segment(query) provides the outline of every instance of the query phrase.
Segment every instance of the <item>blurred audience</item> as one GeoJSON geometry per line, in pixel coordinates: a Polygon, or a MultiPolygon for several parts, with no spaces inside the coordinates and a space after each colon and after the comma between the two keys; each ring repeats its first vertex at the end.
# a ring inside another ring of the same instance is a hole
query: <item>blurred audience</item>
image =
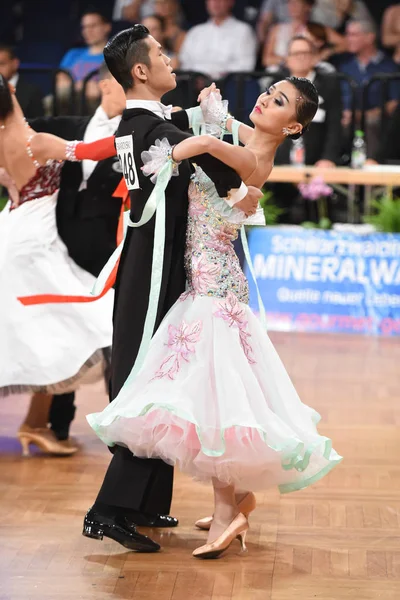
{"type": "MultiPolygon", "coordinates": [[[[396,73],[400,74],[398,66],[392,59],[377,48],[377,37],[375,27],[371,22],[353,21],[348,24],[346,30],[346,37],[349,51],[354,56],[343,61],[339,66],[339,71],[350,76],[358,85],[356,97],[357,125],[360,121],[362,108],[366,109],[364,126],[367,134],[368,154],[373,156],[379,143],[381,112],[381,87],[378,82],[370,86],[366,101],[366,106],[363,107],[363,87],[375,74],[396,73]]],[[[388,100],[385,107],[387,113],[391,115],[400,97],[400,81],[390,83],[388,90],[388,100]]],[[[341,124],[345,127],[349,127],[351,120],[351,97],[349,87],[343,85],[342,94],[344,110],[341,124]]]]}
{"type": "Polygon", "coordinates": [[[331,73],[336,71],[335,67],[327,61],[332,54],[332,49],[328,41],[327,30],[325,26],[318,23],[308,22],[304,37],[308,38],[313,44],[316,50],[318,58],[318,67],[320,71],[331,73]]]}
{"type": "Polygon", "coordinates": [[[397,64],[400,64],[400,3],[399,3],[386,9],[383,19],[381,37],[383,46],[392,50],[394,50],[393,59],[397,64]]]}
{"type": "MultiPolygon", "coordinates": [[[[80,91],[82,88],[83,81],[89,73],[99,68],[103,62],[103,49],[108,40],[111,30],[111,24],[107,18],[102,14],[98,12],[86,12],[81,19],[81,31],[85,46],[77,48],[73,48],[67,52],[61,61],[60,68],[67,70],[72,76],[75,86],[75,91],[80,91]]],[[[69,77],[62,73],[57,76],[57,90],[58,94],[65,95],[70,91],[71,83],[69,77]]],[[[87,98],[95,98],[99,97],[99,93],[98,86],[96,81],[91,80],[86,87],[87,98]]]]}
{"type": "Polygon", "coordinates": [[[145,18],[155,13],[155,0],[115,0],[113,12],[113,21],[118,21],[122,20],[129,21],[133,23],[140,22],[145,18]]]}
{"type": "Polygon", "coordinates": [[[361,0],[316,0],[312,15],[313,20],[335,30],[340,33],[344,33],[346,28],[347,23],[351,20],[364,21],[369,21],[373,23],[373,19],[365,3],[361,0]]]}
{"type": "MultiPolygon", "coordinates": [[[[288,46],[290,41],[295,35],[307,35],[307,27],[311,20],[311,14],[314,6],[315,0],[288,0],[287,4],[289,15],[289,22],[279,23],[271,28],[264,46],[262,62],[265,67],[269,67],[281,64],[287,56],[288,46]]],[[[331,54],[345,51],[345,42],[344,38],[332,29],[326,26],[326,36],[331,54]]]]}
{"type": "Polygon", "coordinates": [[[25,81],[24,77],[19,72],[20,62],[11,46],[0,44],[0,74],[4,76],[7,81],[16,89],[16,96],[20,104],[24,114],[28,119],[36,117],[43,116],[44,112],[42,91],[37,86],[25,81]]]}
{"type": "Polygon", "coordinates": [[[268,30],[272,24],[289,22],[290,18],[287,0],[264,0],[260,11],[260,15],[257,26],[257,33],[260,43],[264,41],[267,34],[268,30]]]}
{"type": "Polygon", "coordinates": [[[177,69],[178,65],[177,55],[169,50],[168,45],[166,38],[166,22],[164,18],[156,14],[145,18],[142,20],[142,24],[149,30],[151,36],[155,38],[163,47],[163,51],[171,60],[171,65],[173,69],[177,69]]]}
{"type": "Polygon", "coordinates": [[[400,104],[398,104],[387,127],[386,127],[384,135],[382,137],[376,153],[375,154],[375,159],[369,159],[367,162],[371,164],[387,163],[392,164],[400,164],[400,104]]]}
{"type": "Polygon", "coordinates": [[[182,28],[183,19],[178,0],[155,0],[155,14],[163,18],[165,22],[164,46],[168,52],[174,55],[178,54],[185,39],[186,33],[182,28]]]}
{"type": "Polygon", "coordinates": [[[248,24],[240,21],[231,15],[235,0],[206,0],[206,6],[210,19],[206,23],[193,27],[187,34],[181,49],[179,57],[181,69],[196,71],[208,75],[212,78],[217,79],[230,72],[250,71],[254,70],[256,62],[257,43],[255,35],[252,29],[248,24]]]}

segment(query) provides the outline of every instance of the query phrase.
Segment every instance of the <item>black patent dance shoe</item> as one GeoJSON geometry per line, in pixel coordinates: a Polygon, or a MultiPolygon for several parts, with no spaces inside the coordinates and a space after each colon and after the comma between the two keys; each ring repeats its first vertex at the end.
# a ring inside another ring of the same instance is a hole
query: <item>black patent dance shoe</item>
{"type": "Polygon", "coordinates": [[[126,548],[138,552],[144,553],[157,552],[161,546],[148,537],[139,533],[136,528],[135,524],[123,516],[104,516],[90,508],[84,519],[82,535],[93,539],[102,540],[104,536],[114,540],[126,548]]]}
{"type": "Polygon", "coordinates": [[[137,526],[153,528],[168,528],[177,527],[179,523],[178,519],[174,517],[167,515],[151,515],[144,513],[130,513],[130,516],[137,526]]]}

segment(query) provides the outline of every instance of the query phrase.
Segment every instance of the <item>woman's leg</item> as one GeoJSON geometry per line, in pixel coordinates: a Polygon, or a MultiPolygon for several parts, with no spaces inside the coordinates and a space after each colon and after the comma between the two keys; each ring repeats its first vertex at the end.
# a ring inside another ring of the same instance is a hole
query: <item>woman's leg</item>
{"type": "Polygon", "coordinates": [[[214,517],[210,529],[208,539],[208,543],[215,541],[225,530],[239,513],[239,511],[235,496],[235,487],[232,485],[228,486],[216,479],[214,477],[212,481],[214,490],[214,517]]]}
{"type": "Polygon", "coordinates": [[[28,411],[28,412],[24,420],[23,425],[27,426],[34,429],[39,428],[46,428],[49,421],[49,414],[52,401],[52,395],[41,393],[33,393],[28,411]]]}

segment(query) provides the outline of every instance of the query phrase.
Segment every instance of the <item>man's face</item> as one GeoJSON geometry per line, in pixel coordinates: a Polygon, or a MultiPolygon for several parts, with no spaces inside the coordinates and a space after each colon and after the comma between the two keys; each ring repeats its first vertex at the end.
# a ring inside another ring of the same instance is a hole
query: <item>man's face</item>
{"type": "Polygon", "coordinates": [[[163,55],[161,44],[151,36],[146,38],[146,42],[150,48],[149,53],[150,63],[151,61],[150,67],[143,67],[145,71],[147,78],[146,84],[160,97],[170,90],[175,89],[176,85],[176,78],[170,65],[170,60],[164,53],[163,55]]]}
{"type": "Polygon", "coordinates": [[[87,45],[90,46],[96,45],[101,43],[105,44],[108,39],[111,29],[111,24],[103,22],[101,16],[97,14],[87,14],[82,18],[81,23],[81,29],[82,35],[87,45]]]}
{"type": "Polygon", "coordinates": [[[207,0],[206,6],[208,13],[211,18],[224,18],[230,15],[234,4],[234,0],[207,0]]]}
{"type": "Polygon", "coordinates": [[[362,26],[358,23],[349,23],[346,30],[346,39],[347,43],[348,51],[354,54],[361,52],[366,48],[370,46],[374,41],[375,37],[373,33],[366,33],[362,31],[362,26]]]}
{"type": "Polygon", "coordinates": [[[7,51],[0,51],[0,73],[7,81],[13,77],[17,73],[19,66],[19,60],[16,58],[13,59],[7,51]]]}
{"type": "Polygon", "coordinates": [[[294,40],[290,46],[286,62],[289,71],[293,74],[302,74],[303,77],[312,70],[315,65],[316,59],[316,55],[307,41],[303,40],[294,40]]]}

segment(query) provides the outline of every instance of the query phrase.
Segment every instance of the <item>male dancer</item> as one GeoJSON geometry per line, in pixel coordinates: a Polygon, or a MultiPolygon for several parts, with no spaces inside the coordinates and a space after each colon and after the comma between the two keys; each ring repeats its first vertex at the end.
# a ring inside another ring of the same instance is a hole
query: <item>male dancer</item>
{"type": "MultiPolygon", "coordinates": [[[[142,151],[147,150],[158,139],[168,138],[170,144],[175,144],[190,135],[176,128],[189,129],[189,119],[186,110],[171,114],[160,102],[162,95],[176,87],[175,77],[169,64],[170,60],[162,52],[161,47],[143,25],[137,25],[116,35],[105,47],[104,56],[111,73],[126,91],[127,104],[117,134],[117,148],[123,146],[119,156],[125,166],[124,173],[131,200],[131,219],[138,222],[153,186],[149,178],[144,177],[140,169],[142,151]]],[[[98,539],[107,536],[136,551],[153,552],[159,550],[159,545],[136,531],[135,525],[155,527],[174,527],[179,521],[168,515],[172,496],[173,468],[158,459],[141,459],[134,457],[128,449],[116,445],[112,460],[95,503],[85,517],[83,535],[98,539]]],[[[128,230],[117,277],[114,316],[114,330],[111,375],[111,400],[115,398],[133,367],[142,337],[149,296],[155,218],[142,227],[128,230]]],[[[179,167],[179,177],[173,177],[166,190],[166,236],[162,279],[156,323],[156,329],[167,312],[185,289],[184,253],[188,204],[188,187],[192,170],[189,161],[184,161],[179,167]]],[[[236,188],[237,205],[248,214],[254,213],[262,192],[253,188],[249,192],[235,172],[209,155],[200,155],[196,161],[212,178],[221,197],[226,197],[232,188],[236,188]]]]}
{"type": "MultiPolygon", "coordinates": [[[[121,179],[122,173],[118,157],[97,162],[87,160],[80,162],[66,162],[63,166],[56,211],[58,233],[67,247],[70,256],[80,267],[97,277],[110,256],[116,247],[118,223],[121,210],[121,200],[112,196],[121,179]]],[[[126,101],[123,89],[111,74],[104,63],[99,69],[99,86],[101,94],[101,104],[92,117],[59,117],[39,118],[29,122],[36,131],[50,133],[68,140],[82,140],[90,142],[113,135],[117,130],[126,101]]],[[[75,392],[53,396],[49,417],[49,423],[58,440],[68,440],[70,426],[75,414],[75,392]]],[[[29,426],[29,412],[24,424],[29,426]]]]}

